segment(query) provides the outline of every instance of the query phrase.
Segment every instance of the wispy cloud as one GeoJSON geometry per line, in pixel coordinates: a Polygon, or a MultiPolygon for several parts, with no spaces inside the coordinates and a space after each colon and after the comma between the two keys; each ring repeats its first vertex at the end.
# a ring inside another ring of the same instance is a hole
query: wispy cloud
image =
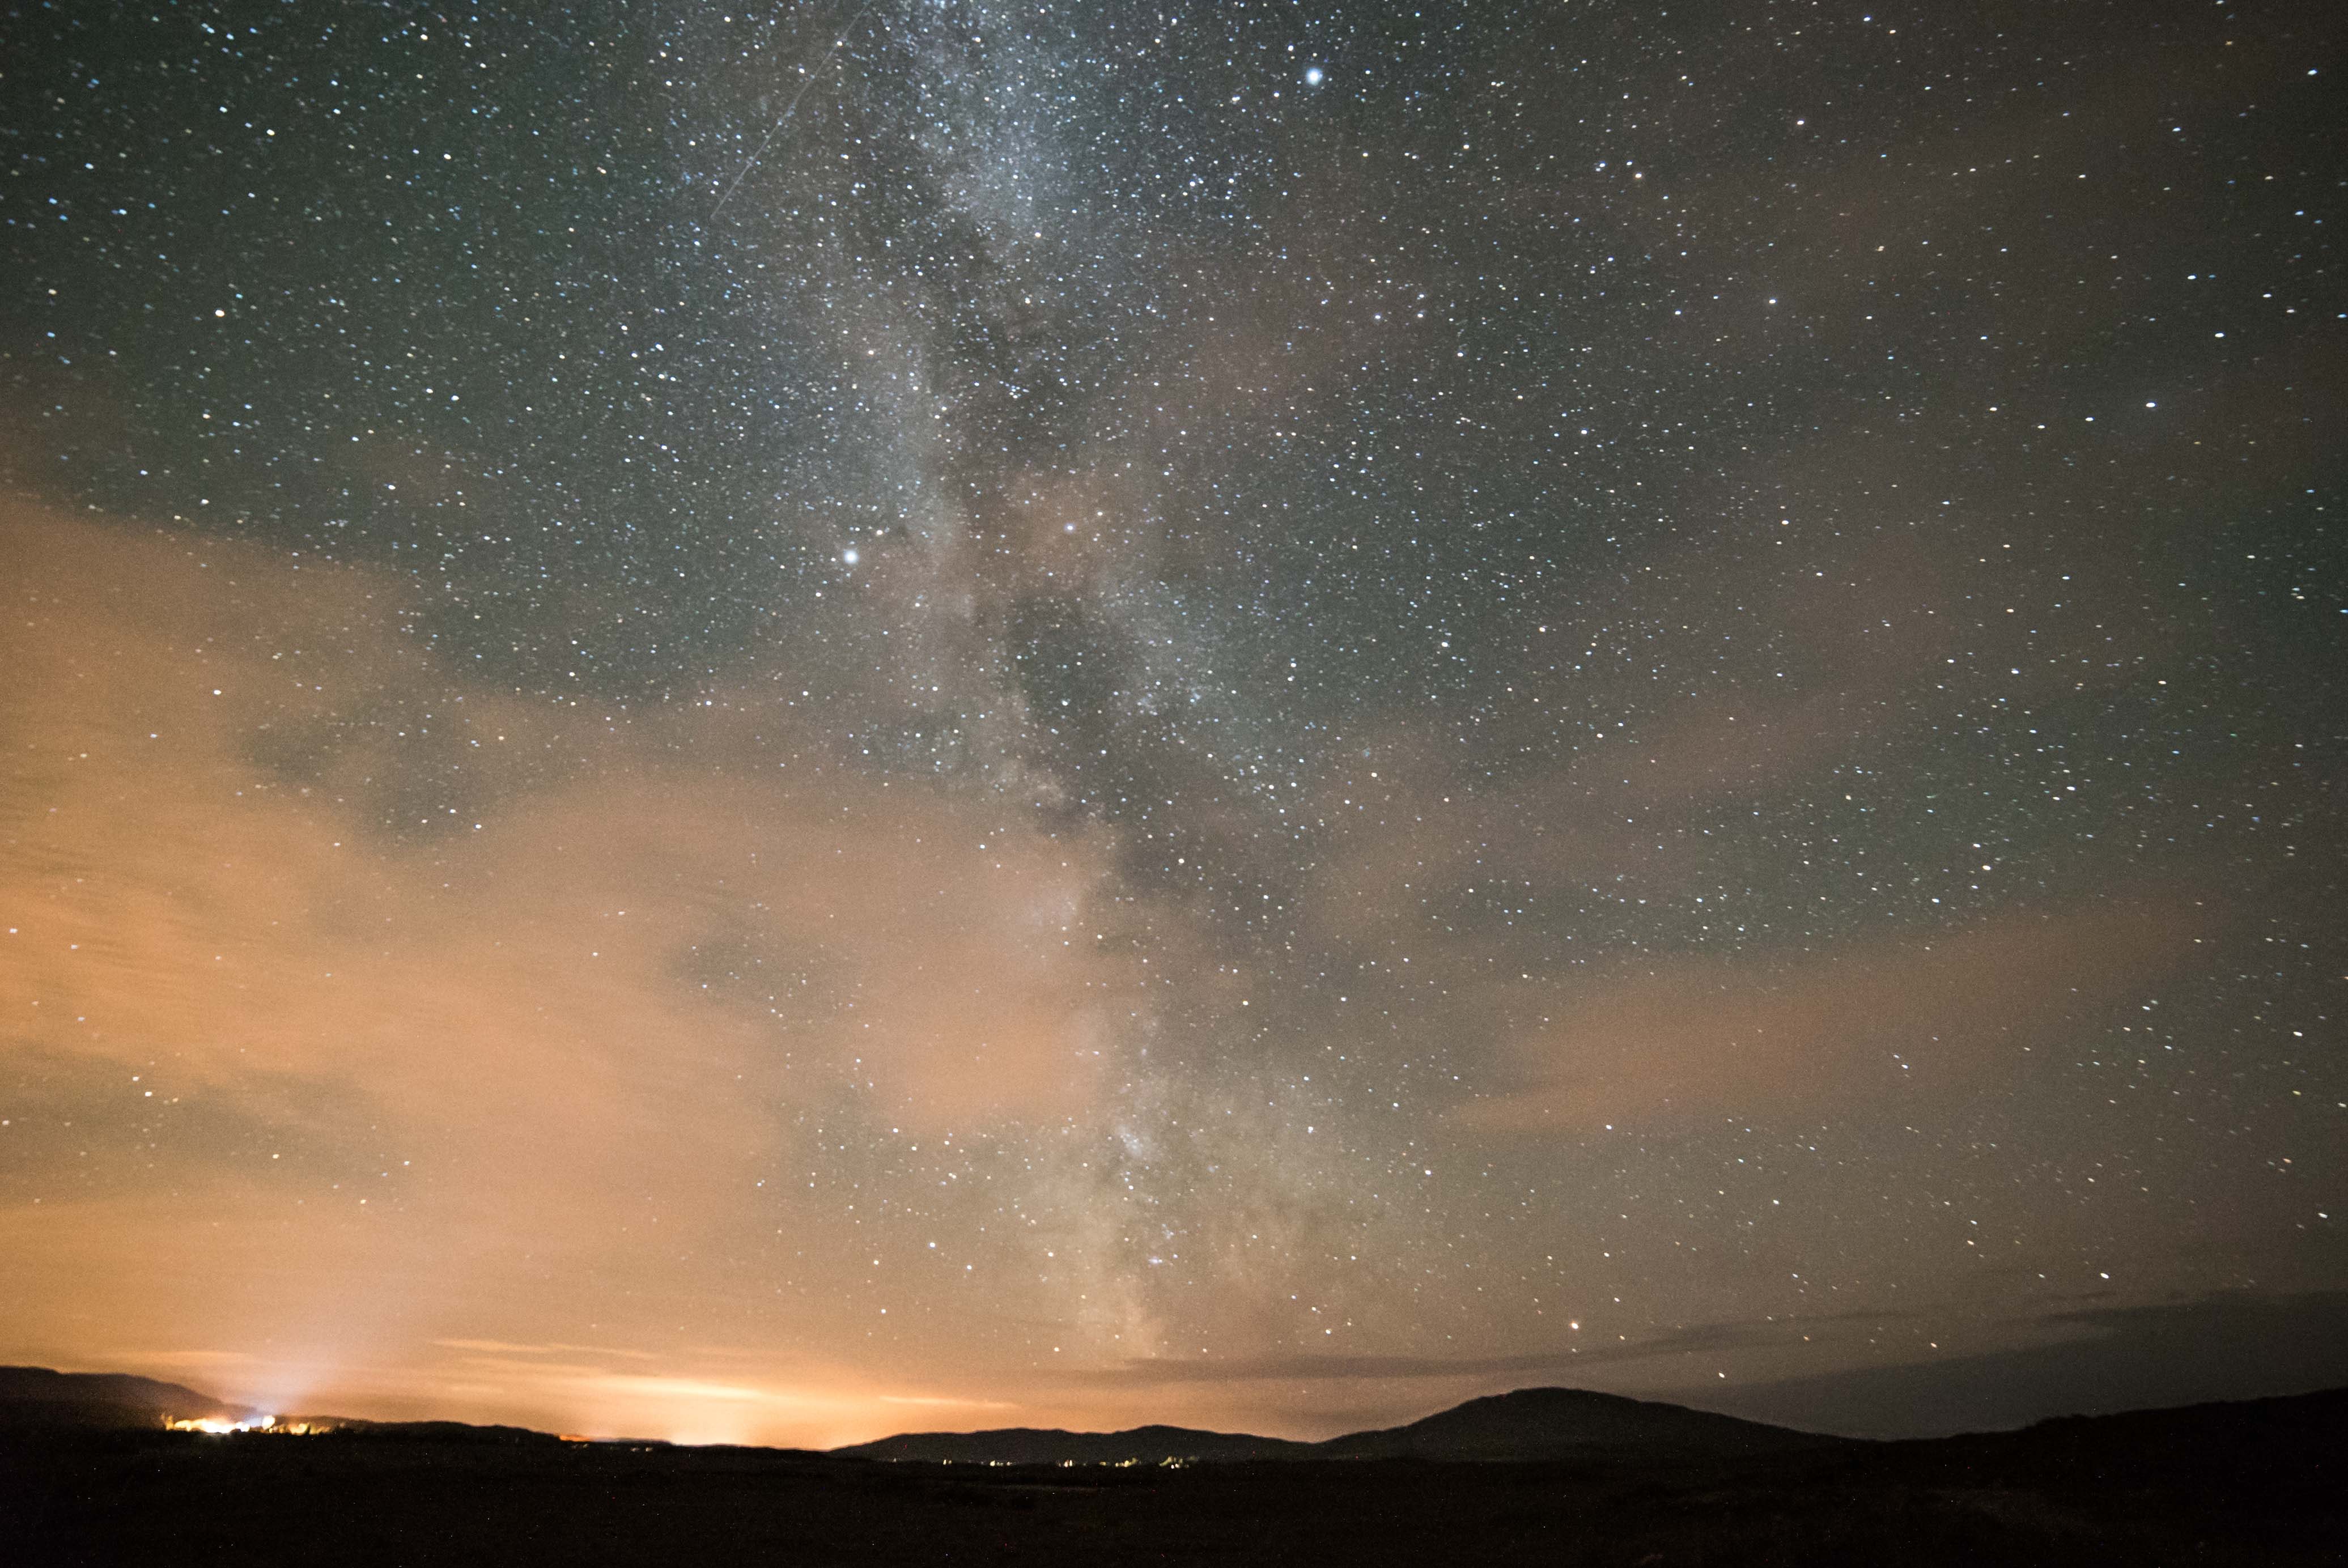
{"type": "Polygon", "coordinates": [[[194,1370],[242,1367],[254,1364],[256,1358],[247,1352],[216,1349],[180,1349],[163,1351],[123,1350],[111,1353],[110,1359],[124,1366],[194,1370]]]}
{"type": "Polygon", "coordinates": [[[1110,1367],[1063,1374],[1067,1382],[1117,1386],[1197,1383],[1430,1380],[1560,1374],[1599,1363],[1619,1363],[1783,1344],[1797,1340],[1804,1324],[1849,1320],[1881,1321],[1895,1315],[1841,1315],[1830,1319],[1785,1319],[1694,1326],[1637,1340],[1596,1341],[1524,1355],[1482,1357],[1295,1356],[1217,1360],[1138,1358],[1110,1367]]]}
{"type": "Polygon", "coordinates": [[[543,1344],[522,1344],[492,1339],[440,1338],[431,1341],[435,1346],[493,1355],[540,1356],[559,1354],[606,1356],[643,1360],[658,1359],[652,1352],[558,1342],[543,1344]]]}

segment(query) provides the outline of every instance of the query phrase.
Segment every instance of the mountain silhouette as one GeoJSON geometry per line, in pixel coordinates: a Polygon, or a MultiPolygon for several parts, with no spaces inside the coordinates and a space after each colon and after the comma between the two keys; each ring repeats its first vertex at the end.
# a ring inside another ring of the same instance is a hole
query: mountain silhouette
{"type": "Polygon", "coordinates": [[[1563,1387],[1537,1387],[1477,1398],[1404,1426],[1354,1433],[1314,1445],[1312,1457],[1512,1460],[1610,1456],[1758,1454],[1845,1441],[1668,1404],[1563,1387]]]}
{"type": "MultiPolygon", "coordinates": [[[[2184,1449],[2226,1449],[2252,1469],[2275,1469],[2277,1445],[2324,1447],[2348,1415],[2348,1389],[2285,1398],[2047,1420],[2024,1429],[1890,1444],[1809,1433],[1664,1403],[1570,1388],[1540,1387],[1475,1398],[1410,1423],[1308,1442],[1156,1424],[1106,1433],[1024,1428],[901,1434],[829,1451],[831,1458],[935,1464],[1032,1466],[1341,1460],[1507,1461],[1608,1460],[1639,1465],[1832,1456],[1863,1451],[1994,1455],[2047,1467],[2122,1459],[2155,1470],[2158,1456],[2184,1449]]],[[[262,1413],[177,1384],[125,1374],[74,1374],[27,1367],[0,1367],[0,1432],[26,1436],[46,1428],[88,1431],[160,1429],[169,1419],[251,1419],[262,1413]]],[[[307,1416],[292,1418],[314,1432],[469,1447],[561,1446],[554,1436],[517,1428],[307,1416]]]]}
{"type": "Polygon", "coordinates": [[[128,1429],[161,1427],[166,1420],[200,1419],[243,1420],[261,1414],[179,1385],[127,1374],[73,1374],[30,1367],[0,1367],[0,1427],[54,1426],[128,1429]]]}
{"type": "Polygon", "coordinates": [[[831,1451],[839,1456],[933,1462],[1029,1464],[1390,1459],[1527,1460],[1584,1457],[1718,1456],[1777,1452],[1844,1441],[1672,1405],[1551,1387],[1478,1398],[1405,1426],[1357,1432],[1314,1444],[1157,1425],[1103,1434],[1031,1429],[905,1434],[831,1451]]]}
{"type": "Polygon", "coordinates": [[[1428,1562],[1586,1563],[1598,1568],[1684,1563],[1797,1563],[1821,1568],[1974,1568],[1982,1563],[2338,1566],[2348,1531],[2348,1391],[2046,1421],[2024,1429],[1896,1441],[1821,1439],[1657,1404],[1553,1387],[1478,1399],[1408,1424],[1311,1445],[1159,1426],[1111,1433],[1021,1430],[903,1436],[826,1455],[773,1449],[581,1441],[444,1422],[366,1424],[294,1415],[273,1436],[204,1438],[160,1429],[162,1413],[234,1408],[165,1383],[0,1370],[0,1561],[46,1563],[239,1561],[290,1549],[352,1568],[465,1560],[514,1564],[773,1560],[890,1564],[972,1560],[1092,1567],[1104,1563],[1272,1563],[1345,1568],[1418,1568],[1428,1562]],[[152,1429],[26,1423],[94,1411],[158,1418],[152,1429]],[[962,1461],[880,1464],[873,1457],[962,1461]]]}
{"type": "MultiPolygon", "coordinates": [[[[0,1430],[22,1432],[28,1429],[66,1428],[88,1430],[158,1429],[170,1421],[209,1419],[239,1422],[259,1419],[264,1413],[176,1384],[125,1374],[74,1374],[31,1367],[0,1367],[0,1430]]],[[[515,1427],[474,1425],[445,1420],[392,1421],[313,1415],[295,1418],[307,1429],[355,1438],[397,1439],[442,1443],[555,1444],[556,1436],[515,1427]]]]}
{"type": "Polygon", "coordinates": [[[1233,1461],[1313,1457],[1315,1445],[1243,1434],[1230,1434],[1164,1425],[1151,1425],[1112,1433],[1071,1432],[1060,1429],[1002,1429],[977,1432],[903,1434],[829,1451],[838,1456],[887,1460],[1016,1465],[1154,1463],[1169,1461],[1233,1461]]]}

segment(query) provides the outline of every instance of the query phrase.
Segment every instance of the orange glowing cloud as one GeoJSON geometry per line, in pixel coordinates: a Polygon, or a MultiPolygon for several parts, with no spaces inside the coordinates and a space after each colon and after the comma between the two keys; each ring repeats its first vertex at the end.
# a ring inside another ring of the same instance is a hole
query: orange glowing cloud
{"type": "Polygon", "coordinates": [[[2187,958],[2206,922],[2192,909],[2121,906],[2041,914],[2020,913],[1950,934],[1885,940],[1774,969],[1682,959],[1574,997],[1504,1048],[1505,1078],[1454,1114],[1461,1125],[1490,1130],[1583,1132],[1604,1124],[1683,1122],[1700,1116],[1765,1115],[1888,1107],[1973,1090],[1989,1076],[2024,1071],[2032,1052],[2059,1041],[2063,1032],[2187,958]]]}
{"type": "Polygon", "coordinates": [[[0,1068],[17,1113],[0,1135],[0,1311],[15,1316],[25,1347],[88,1343],[94,1316],[109,1344],[250,1346],[260,1325],[304,1325],[299,1355],[332,1367],[387,1341],[420,1344],[478,1326],[561,1343],[575,1304],[533,1299],[548,1278],[591,1282],[651,1318],[675,1294],[722,1292],[752,1243],[825,1223],[768,1178],[792,1160],[800,1111],[859,1115],[921,1135],[1067,1119],[1091,1104],[1109,1033],[1137,1008],[1143,969],[1101,937],[1107,847],[1078,831],[1053,837],[911,781],[846,773],[812,740],[746,758],[742,732],[792,733],[766,678],[707,694],[706,706],[623,725],[602,708],[527,701],[470,682],[422,645],[397,578],[57,515],[15,502],[0,517],[10,601],[0,635],[0,1068]]]}

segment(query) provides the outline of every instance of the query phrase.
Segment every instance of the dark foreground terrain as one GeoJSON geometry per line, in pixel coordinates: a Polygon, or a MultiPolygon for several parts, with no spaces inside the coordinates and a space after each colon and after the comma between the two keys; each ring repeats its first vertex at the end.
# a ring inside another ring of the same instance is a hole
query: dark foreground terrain
{"type": "Polygon", "coordinates": [[[699,1449],[382,1433],[301,1438],[60,1429],[0,1430],[0,1561],[30,1563],[315,1562],[342,1564],[664,1563],[1403,1563],[1535,1562],[1563,1564],[2330,1563],[2348,1562],[2348,1394],[2046,1423],[2021,1433],[1702,1458],[1486,1462],[1395,1460],[1256,1461],[1171,1468],[943,1466],[752,1449],[699,1449]]]}

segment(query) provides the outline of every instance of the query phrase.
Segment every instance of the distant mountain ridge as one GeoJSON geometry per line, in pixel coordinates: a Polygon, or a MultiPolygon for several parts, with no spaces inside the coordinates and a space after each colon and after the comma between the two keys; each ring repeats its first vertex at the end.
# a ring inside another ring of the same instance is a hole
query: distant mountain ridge
{"type": "MultiPolygon", "coordinates": [[[[159,1429],[168,1422],[205,1419],[230,1422],[252,1422],[270,1413],[229,1402],[183,1386],[129,1374],[78,1374],[30,1367],[0,1367],[0,1429],[63,1428],[84,1429],[159,1429]]],[[[352,1418],[305,1416],[298,1418],[313,1430],[354,1436],[448,1442],[557,1443],[556,1436],[515,1427],[474,1425],[451,1421],[380,1421],[352,1418]]]]}
{"type": "Polygon", "coordinates": [[[357,1418],[306,1415],[297,1418],[314,1432],[347,1438],[365,1438],[433,1442],[513,1445],[557,1445],[566,1440],[555,1434],[509,1425],[486,1425],[436,1419],[386,1421],[357,1418]]]}
{"type": "Polygon", "coordinates": [[[1313,1457],[1315,1444],[1161,1425],[1151,1425],[1111,1433],[1072,1432],[1055,1429],[1004,1429],[967,1433],[939,1432],[905,1434],[830,1450],[835,1456],[899,1461],[1027,1465],[1157,1463],[1169,1460],[1224,1462],[1313,1457]]]}
{"type": "Polygon", "coordinates": [[[1535,1460],[1619,1454],[1730,1454],[1770,1452],[1849,1441],[1664,1403],[1563,1387],[1535,1387],[1477,1398],[1403,1426],[1349,1434],[1312,1446],[1313,1458],[1414,1458],[1432,1460],[1535,1460]]]}
{"type": "Polygon", "coordinates": [[[160,1427],[167,1420],[197,1419],[244,1420],[262,1414],[179,1385],[129,1374],[75,1374],[32,1367],[0,1367],[0,1426],[54,1425],[104,1428],[160,1427]]]}
{"type": "Polygon", "coordinates": [[[1478,1398],[1404,1426],[1352,1433],[1315,1444],[1157,1425],[1110,1433],[1076,1433],[1056,1429],[1006,1429],[968,1433],[905,1434],[830,1451],[838,1455],[886,1460],[996,1464],[1093,1464],[1325,1460],[1529,1460],[1595,1457],[1720,1456],[1768,1453],[1848,1441],[1664,1404],[1575,1389],[1545,1387],[1478,1398]]]}
{"type": "MultiPolygon", "coordinates": [[[[1863,1451],[1944,1456],[1972,1465],[1997,1456],[2039,1468],[2097,1460],[2156,1470],[2163,1457],[2188,1449],[2216,1449],[2196,1464],[2260,1471],[2284,1466],[2299,1449],[2335,1452],[2348,1419],[2348,1388],[2296,1396],[2046,1419],[2019,1429],[1888,1442],[1815,1434],[1663,1403],[1570,1388],[1537,1387],[1473,1399],[1407,1424],[1307,1442],[1153,1424],[1108,1434],[1028,1429],[902,1434],[801,1458],[1017,1466],[1395,1460],[1521,1462],[1589,1460],[1675,1466],[1694,1462],[1863,1451]]],[[[126,1374],[75,1374],[26,1367],[0,1367],[0,1432],[19,1440],[40,1430],[156,1430],[170,1419],[250,1420],[262,1413],[177,1384],[126,1374]]],[[[345,1437],[493,1446],[565,1445],[556,1435],[510,1427],[296,1415],[297,1428],[345,1437]]]]}
{"type": "MultiPolygon", "coordinates": [[[[1841,1441],[1670,1405],[1566,1388],[1537,1388],[1478,1398],[1401,1427],[1353,1433],[1316,1443],[1156,1424],[1106,1433],[1019,1428],[971,1432],[908,1433],[830,1450],[837,1457],[890,1461],[1028,1466],[1381,1459],[1516,1460],[1602,1456],[1733,1455],[1841,1441]]],[[[251,1419],[261,1413],[178,1385],[129,1375],[60,1373],[36,1367],[0,1367],[0,1427],[58,1425],[86,1428],[151,1428],[187,1418],[251,1419]]],[[[437,1421],[382,1422],[346,1418],[302,1417],[311,1426],[348,1435],[511,1443],[557,1440],[525,1429],[437,1421]]]]}

